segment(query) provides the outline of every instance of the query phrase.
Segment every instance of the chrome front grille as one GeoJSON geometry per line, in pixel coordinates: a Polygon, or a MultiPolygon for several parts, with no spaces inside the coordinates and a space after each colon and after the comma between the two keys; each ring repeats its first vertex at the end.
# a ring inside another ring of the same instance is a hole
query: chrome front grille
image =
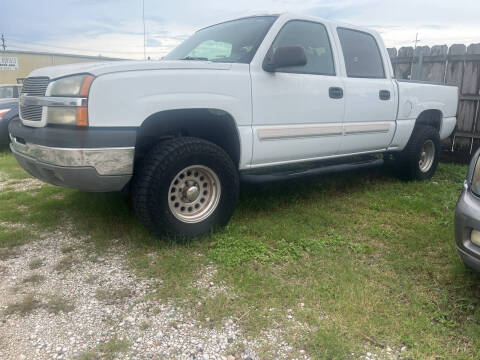
{"type": "Polygon", "coordinates": [[[30,77],[26,79],[25,80],[23,84],[22,93],[23,94],[33,96],[44,96],[49,82],[49,78],[47,77],[30,77]]]}
{"type": "Polygon", "coordinates": [[[29,105],[25,106],[21,106],[20,109],[20,115],[22,119],[22,120],[33,121],[41,121],[42,117],[42,115],[43,107],[38,105],[29,105]]]}
{"type": "MultiPolygon", "coordinates": [[[[46,90],[48,86],[49,82],[49,77],[30,77],[24,80],[22,91],[20,95],[31,96],[45,96],[46,90]]],[[[22,120],[31,121],[41,121],[42,115],[43,107],[38,105],[20,105],[20,116],[22,120]]]]}

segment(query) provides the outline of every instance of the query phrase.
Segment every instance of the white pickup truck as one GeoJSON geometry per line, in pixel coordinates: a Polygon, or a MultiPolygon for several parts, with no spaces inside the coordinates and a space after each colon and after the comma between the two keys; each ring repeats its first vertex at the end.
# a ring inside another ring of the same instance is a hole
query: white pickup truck
{"type": "Polygon", "coordinates": [[[377,164],[379,159],[368,161],[362,156],[376,154],[395,158],[397,171],[403,178],[421,180],[430,178],[437,168],[440,140],[449,137],[455,127],[458,91],[456,87],[395,80],[388,53],[378,33],[364,28],[304,16],[282,15],[246,17],[201,29],[175,49],[161,61],[123,61],[56,66],[35,70],[25,81],[20,101],[20,120],[10,123],[11,149],[24,169],[34,176],[49,183],[90,191],[120,191],[128,188],[138,218],[154,233],[168,233],[181,236],[196,236],[226,224],[233,213],[238,197],[240,180],[267,181],[377,164]]]}

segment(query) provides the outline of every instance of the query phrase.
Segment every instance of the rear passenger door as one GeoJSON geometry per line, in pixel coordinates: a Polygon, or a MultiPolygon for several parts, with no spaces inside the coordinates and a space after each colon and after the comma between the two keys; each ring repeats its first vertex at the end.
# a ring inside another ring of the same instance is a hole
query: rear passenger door
{"type": "Polygon", "coordinates": [[[372,34],[348,28],[338,27],[337,32],[345,66],[345,102],[344,137],[340,146],[339,154],[348,154],[385,149],[390,143],[394,135],[396,124],[397,101],[396,88],[381,52],[384,48],[380,38],[376,39],[372,34]]]}

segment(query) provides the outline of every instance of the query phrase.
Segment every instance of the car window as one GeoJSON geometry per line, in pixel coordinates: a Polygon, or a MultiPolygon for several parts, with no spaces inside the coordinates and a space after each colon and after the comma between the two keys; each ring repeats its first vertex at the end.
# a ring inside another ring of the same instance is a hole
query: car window
{"type": "Polygon", "coordinates": [[[337,30],[344,57],[347,74],[348,77],[365,78],[385,78],[385,73],[381,54],[377,42],[373,36],[364,32],[342,28],[338,28],[337,30]]]}
{"type": "Polygon", "coordinates": [[[0,99],[5,98],[14,98],[14,90],[12,86],[2,86],[4,87],[0,87],[0,99]]]}
{"type": "Polygon", "coordinates": [[[22,88],[22,86],[17,86],[16,89],[16,93],[13,95],[17,98],[20,96],[22,88]]]}
{"type": "Polygon", "coordinates": [[[274,52],[278,47],[291,46],[299,46],[303,47],[306,53],[307,60],[307,64],[303,66],[297,66],[281,68],[276,69],[277,72],[301,73],[325,75],[335,75],[335,70],[331,46],[325,26],[319,23],[306,21],[294,20],[286,23],[280,31],[273,43],[271,51],[274,52]]]}

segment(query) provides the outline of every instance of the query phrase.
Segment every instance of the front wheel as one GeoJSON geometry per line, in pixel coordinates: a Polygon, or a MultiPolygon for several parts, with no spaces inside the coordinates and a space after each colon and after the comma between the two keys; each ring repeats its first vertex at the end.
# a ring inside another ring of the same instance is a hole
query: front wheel
{"type": "Polygon", "coordinates": [[[411,137],[406,147],[401,153],[396,156],[397,166],[397,170],[400,177],[405,180],[429,180],[434,174],[438,165],[440,152],[440,141],[438,132],[434,127],[420,125],[415,128],[411,137]]]}
{"type": "Polygon", "coordinates": [[[143,224],[155,234],[167,233],[171,235],[182,237],[192,237],[204,234],[213,229],[226,225],[233,213],[238,198],[239,186],[238,173],[233,162],[223,149],[212,143],[200,139],[183,137],[163,142],[154,147],[136,171],[132,186],[132,202],[137,215],[143,224]]]}

